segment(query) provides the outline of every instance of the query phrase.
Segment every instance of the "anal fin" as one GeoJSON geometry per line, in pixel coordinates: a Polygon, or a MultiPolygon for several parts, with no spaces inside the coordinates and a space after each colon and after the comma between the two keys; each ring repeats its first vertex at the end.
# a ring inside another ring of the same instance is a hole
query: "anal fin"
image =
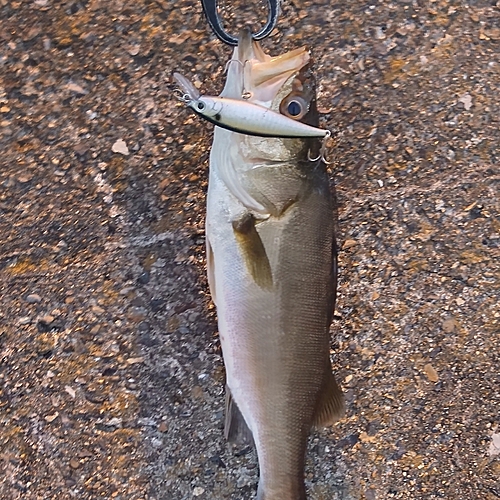
{"type": "Polygon", "coordinates": [[[226,401],[225,424],[224,434],[227,441],[234,444],[249,445],[253,445],[253,437],[251,432],[245,421],[243,416],[232,396],[229,388],[226,384],[226,401]]]}
{"type": "Polygon", "coordinates": [[[322,427],[330,425],[334,423],[344,416],[345,412],[345,408],[344,397],[341,389],[338,385],[331,370],[330,362],[328,359],[328,366],[326,371],[322,388],[319,396],[313,423],[314,427],[322,427]]]}

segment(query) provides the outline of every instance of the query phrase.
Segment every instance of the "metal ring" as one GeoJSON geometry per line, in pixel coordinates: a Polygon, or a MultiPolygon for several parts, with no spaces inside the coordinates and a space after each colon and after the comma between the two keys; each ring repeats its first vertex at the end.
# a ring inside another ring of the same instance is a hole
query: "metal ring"
{"type": "MultiPolygon", "coordinates": [[[[217,0],[201,0],[202,6],[208,22],[216,36],[223,42],[229,45],[236,46],[238,43],[238,38],[233,36],[226,32],[222,26],[222,23],[217,11],[217,0]]],[[[279,4],[279,0],[267,0],[269,8],[268,17],[266,24],[258,33],[252,35],[253,40],[261,40],[267,37],[275,27],[277,23],[279,4]]]]}

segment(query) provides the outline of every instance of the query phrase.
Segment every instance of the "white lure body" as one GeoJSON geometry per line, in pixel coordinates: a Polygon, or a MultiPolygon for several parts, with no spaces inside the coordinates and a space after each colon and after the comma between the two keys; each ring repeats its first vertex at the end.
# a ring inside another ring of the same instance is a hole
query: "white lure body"
{"type": "Polygon", "coordinates": [[[295,138],[324,138],[330,136],[330,131],[311,126],[283,115],[269,108],[241,98],[202,96],[187,78],[178,73],[174,73],[174,78],[185,93],[183,97],[184,102],[200,116],[220,127],[235,132],[262,137],[295,138]]]}
{"type": "Polygon", "coordinates": [[[244,100],[220,97],[204,96],[187,103],[195,112],[215,124],[224,128],[249,135],[268,137],[296,138],[301,137],[318,137],[322,138],[329,135],[330,131],[311,126],[283,115],[263,106],[244,100]]]}

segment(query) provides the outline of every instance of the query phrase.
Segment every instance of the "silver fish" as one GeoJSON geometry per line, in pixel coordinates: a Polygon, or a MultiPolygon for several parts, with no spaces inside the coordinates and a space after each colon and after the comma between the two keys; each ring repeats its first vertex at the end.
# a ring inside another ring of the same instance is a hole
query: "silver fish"
{"type": "MultiPolygon", "coordinates": [[[[208,277],[211,293],[217,308],[219,331],[226,371],[226,437],[231,441],[253,441],[257,451],[260,469],[257,500],[305,500],[304,467],[307,438],[312,426],[329,425],[340,418],[344,411],[343,395],[331,372],[329,333],[336,293],[336,263],[332,203],[325,165],[320,161],[308,161],[308,150],[319,151],[318,139],[257,137],[215,127],[213,144],[211,152],[206,224],[208,277]]],[[[247,31],[243,31],[227,68],[227,79],[221,97],[254,103],[318,128],[314,81],[309,65],[310,57],[304,47],[276,57],[267,56],[247,31]]]]}

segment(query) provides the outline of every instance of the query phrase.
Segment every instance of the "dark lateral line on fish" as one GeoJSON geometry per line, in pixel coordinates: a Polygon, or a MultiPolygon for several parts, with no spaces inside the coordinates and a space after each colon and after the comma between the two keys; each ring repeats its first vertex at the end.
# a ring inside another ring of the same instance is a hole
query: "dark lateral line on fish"
{"type": "Polygon", "coordinates": [[[215,125],[221,128],[234,132],[257,137],[272,138],[310,139],[321,139],[321,137],[302,136],[292,135],[285,135],[267,134],[251,132],[241,129],[239,129],[222,124],[218,121],[214,119],[208,117],[198,112],[192,108],[190,108],[193,112],[205,120],[210,122],[215,125]]]}

